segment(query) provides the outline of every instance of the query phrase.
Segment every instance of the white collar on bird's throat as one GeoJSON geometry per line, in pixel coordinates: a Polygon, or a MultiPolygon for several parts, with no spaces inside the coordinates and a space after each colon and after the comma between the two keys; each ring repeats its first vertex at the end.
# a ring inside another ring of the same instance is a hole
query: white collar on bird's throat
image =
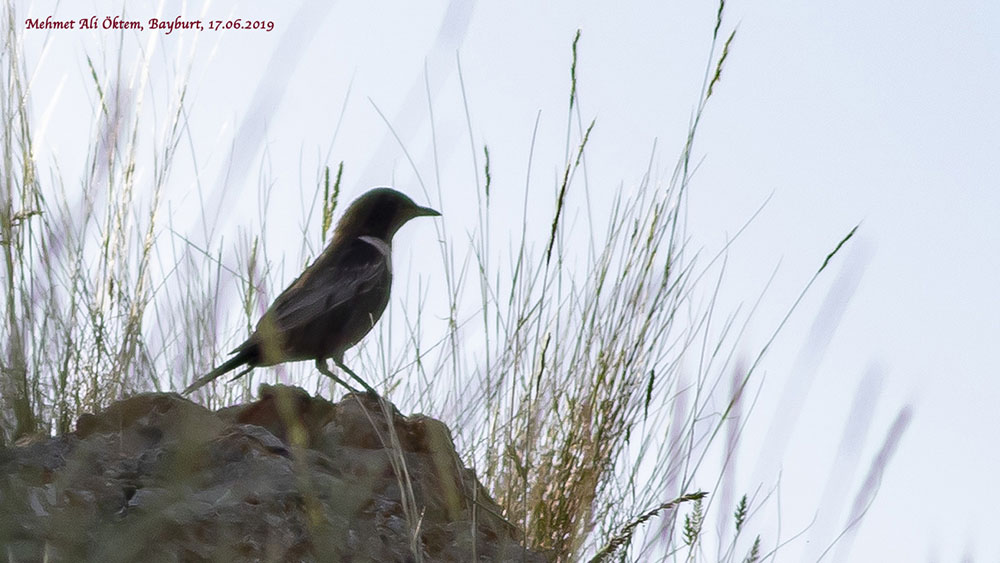
{"type": "Polygon", "coordinates": [[[390,245],[380,238],[364,235],[357,238],[373,246],[388,259],[391,257],[391,249],[390,245]]]}

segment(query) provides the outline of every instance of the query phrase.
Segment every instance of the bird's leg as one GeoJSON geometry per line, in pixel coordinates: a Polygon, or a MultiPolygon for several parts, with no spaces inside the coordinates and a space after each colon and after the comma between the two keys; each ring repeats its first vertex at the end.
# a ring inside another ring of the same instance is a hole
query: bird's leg
{"type": "Polygon", "coordinates": [[[317,359],[315,363],[316,367],[320,372],[346,388],[353,393],[357,393],[358,391],[341,379],[330,370],[325,360],[323,359],[317,359]]]}
{"type": "Polygon", "coordinates": [[[375,389],[373,388],[343,363],[342,359],[337,358],[333,358],[335,365],[349,375],[364,387],[368,394],[375,397],[379,396],[375,389]]]}

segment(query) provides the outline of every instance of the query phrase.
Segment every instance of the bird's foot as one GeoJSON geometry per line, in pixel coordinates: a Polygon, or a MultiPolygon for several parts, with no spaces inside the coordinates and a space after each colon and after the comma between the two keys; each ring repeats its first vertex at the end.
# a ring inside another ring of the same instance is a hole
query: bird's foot
{"type": "Polygon", "coordinates": [[[317,360],[316,363],[317,370],[342,386],[352,393],[359,393],[359,391],[340,378],[330,370],[325,361],[317,360]]]}
{"type": "MultiPolygon", "coordinates": [[[[316,360],[316,368],[322,373],[347,389],[352,393],[357,394],[362,394],[362,391],[355,388],[333,373],[329,368],[325,360],[316,360]]],[[[378,399],[380,396],[377,391],[368,384],[355,373],[340,362],[335,362],[337,367],[348,374],[364,388],[363,393],[370,398],[378,399]]]]}
{"type": "Polygon", "coordinates": [[[340,361],[335,360],[335,364],[340,369],[349,375],[365,389],[365,393],[371,398],[380,398],[379,393],[360,377],[340,361]]]}

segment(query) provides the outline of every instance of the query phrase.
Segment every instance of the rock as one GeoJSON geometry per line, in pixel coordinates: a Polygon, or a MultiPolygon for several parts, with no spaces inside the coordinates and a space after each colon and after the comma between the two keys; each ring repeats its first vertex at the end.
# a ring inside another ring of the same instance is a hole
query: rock
{"type": "Polygon", "coordinates": [[[0,451],[0,543],[10,561],[343,561],[360,562],[457,561],[546,561],[544,556],[521,547],[519,530],[501,517],[502,512],[457,454],[449,430],[442,422],[420,415],[403,417],[393,405],[365,395],[350,394],[335,404],[294,387],[263,385],[256,401],[212,412],[174,393],[145,393],[118,402],[99,413],[81,416],[74,433],[0,451]]]}

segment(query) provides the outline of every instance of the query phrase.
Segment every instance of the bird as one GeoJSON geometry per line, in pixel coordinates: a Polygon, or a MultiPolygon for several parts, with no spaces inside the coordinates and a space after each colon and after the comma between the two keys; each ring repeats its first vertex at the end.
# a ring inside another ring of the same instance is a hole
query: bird
{"type": "Polygon", "coordinates": [[[379,187],[367,191],[352,202],[338,222],[330,243],[311,265],[276,298],[261,318],[249,338],[230,353],[231,358],[190,384],[182,393],[187,395],[224,374],[245,365],[232,379],[237,379],[253,369],[292,361],[313,360],[319,371],[353,392],[358,391],[329,370],[327,360],[332,359],[335,365],[364,387],[369,394],[377,396],[375,390],[343,363],[344,352],[362,340],[380,318],[389,301],[392,280],[391,245],[395,233],[405,224],[416,217],[441,215],[437,210],[418,205],[406,195],[390,187],[379,187]]]}

